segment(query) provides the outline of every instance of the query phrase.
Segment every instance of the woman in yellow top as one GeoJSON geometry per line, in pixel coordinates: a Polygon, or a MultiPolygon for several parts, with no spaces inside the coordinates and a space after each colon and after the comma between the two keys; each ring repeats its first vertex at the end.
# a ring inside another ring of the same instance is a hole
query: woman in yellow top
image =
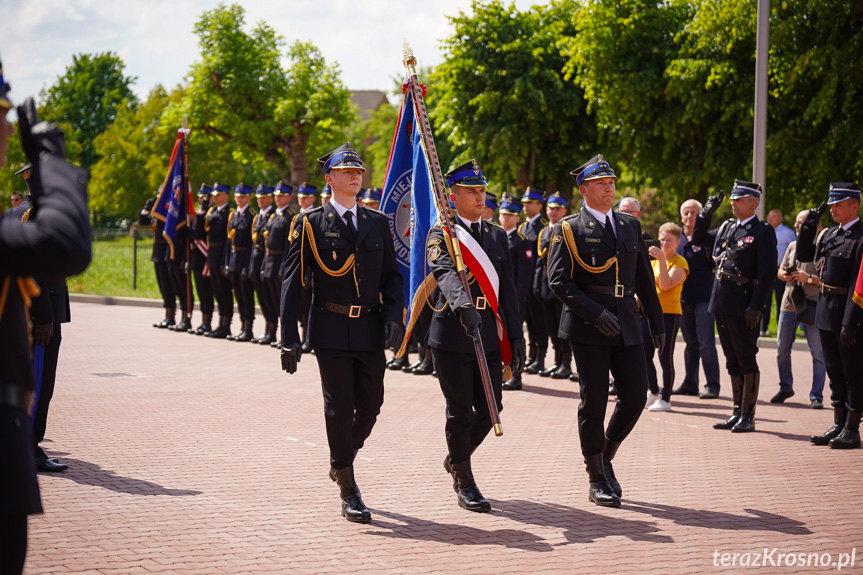
{"type": "MultiPolygon", "coordinates": [[[[666,337],[666,344],[658,355],[663,376],[663,386],[661,392],[658,387],[656,370],[653,361],[655,351],[652,345],[645,345],[649,388],[647,404],[648,411],[671,411],[670,397],[674,379],[673,350],[682,311],[680,299],[683,284],[689,272],[688,263],[676,250],[680,242],[682,231],[679,225],[669,222],[660,226],[658,235],[660,247],[652,246],[648,249],[655,278],[657,292],[663,312],[666,337]]],[[[651,342],[646,321],[642,321],[642,328],[647,334],[644,342],[651,342]]]]}

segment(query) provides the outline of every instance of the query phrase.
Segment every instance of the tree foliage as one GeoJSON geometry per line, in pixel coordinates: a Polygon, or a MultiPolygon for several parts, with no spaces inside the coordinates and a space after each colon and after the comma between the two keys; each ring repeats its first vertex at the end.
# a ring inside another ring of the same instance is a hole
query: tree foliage
{"type": "Polygon", "coordinates": [[[65,130],[69,159],[89,170],[99,157],[93,141],[107,129],[122,109],[134,106],[136,98],[130,87],[136,78],[122,75],[125,65],[119,56],[111,52],[97,54],[81,54],[73,56],[73,61],[56,83],[40,94],[41,101],[40,114],[41,118],[55,123],[65,130]]]}
{"type": "Polygon", "coordinates": [[[471,15],[463,13],[450,18],[453,33],[444,43],[445,61],[436,68],[431,82],[438,100],[433,116],[437,131],[444,133],[459,153],[454,162],[464,161],[474,156],[483,170],[493,181],[522,188],[532,185],[554,189],[571,190],[572,184],[568,172],[591,154],[595,146],[594,125],[587,115],[582,90],[567,82],[562,71],[567,61],[557,43],[562,37],[574,35],[570,1],[535,7],[525,12],[496,0],[486,3],[474,0],[471,15]]]}
{"type": "Polygon", "coordinates": [[[261,22],[249,31],[244,30],[245,10],[237,4],[223,5],[204,13],[195,26],[201,50],[201,60],[193,65],[190,75],[191,82],[182,104],[183,113],[188,113],[192,128],[201,130],[244,148],[271,164],[282,179],[298,184],[309,178],[309,168],[319,151],[321,155],[336,146],[345,128],[354,118],[347,88],[340,82],[338,67],[327,63],[316,47],[308,43],[296,42],[288,50],[289,67],[284,70],[280,62],[283,40],[267,23],[261,22]],[[314,153],[308,158],[307,150],[314,153]]]}

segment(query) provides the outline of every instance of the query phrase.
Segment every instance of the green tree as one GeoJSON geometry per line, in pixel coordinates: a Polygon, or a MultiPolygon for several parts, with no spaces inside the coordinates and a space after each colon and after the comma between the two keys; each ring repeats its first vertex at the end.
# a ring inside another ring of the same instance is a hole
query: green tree
{"type": "Polygon", "coordinates": [[[521,188],[531,185],[567,191],[573,187],[568,172],[579,163],[578,158],[589,157],[595,147],[595,123],[588,117],[582,90],[565,80],[563,69],[568,61],[558,44],[562,37],[573,36],[572,2],[561,2],[520,12],[513,4],[505,5],[499,0],[484,3],[476,0],[472,4],[472,15],[462,13],[449,19],[454,31],[443,43],[445,59],[435,70],[431,84],[433,97],[438,98],[433,115],[436,130],[445,134],[457,152],[456,163],[474,157],[491,180],[505,186],[515,184],[521,188]]]}
{"type": "Polygon", "coordinates": [[[308,179],[310,166],[314,164],[314,157],[308,158],[307,150],[322,154],[334,146],[354,117],[347,88],[340,82],[338,67],[327,63],[317,48],[308,43],[296,42],[287,52],[291,66],[286,70],[280,65],[282,38],[266,23],[260,22],[248,32],[244,30],[245,10],[234,3],[205,12],[195,26],[201,50],[201,60],[194,64],[190,73],[191,83],[180,108],[188,115],[192,129],[204,131],[247,150],[274,167],[279,177],[296,185],[308,179]]]}
{"type": "Polygon", "coordinates": [[[108,52],[99,54],[81,54],[73,56],[73,61],[56,83],[41,93],[40,118],[55,123],[63,129],[66,135],[70,161],[77,163],[88,171],[98,158],[94,143],[95,138],[103,133],[114,120],[121,109],[135,106],[136,98],[130,87],[136,78],[122,75],[126,64],[115,54],[108,52]]]}
{"type": "Polygon", "coordinates": [[[15,134],[9,140],[7,149],[6,164],[0,171],[0,193],[2,193],[2,197],[0,197],[0,205],[7,209],[10,207],[9,196],[13,191],[19,191],[26,194],[26,184],[20,176],[16,176],[14,173],[24,167],[27,163],[18,135],[18,128],[17,123],[14,124],[15,134]]]}

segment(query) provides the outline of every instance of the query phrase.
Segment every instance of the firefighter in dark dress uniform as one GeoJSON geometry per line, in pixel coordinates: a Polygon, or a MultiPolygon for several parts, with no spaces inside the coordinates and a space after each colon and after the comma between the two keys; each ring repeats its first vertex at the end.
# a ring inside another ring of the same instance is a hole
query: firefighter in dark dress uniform
{"type": "MultiPolygon", "coordinates": [[[[35,404],[32,348],[30,342],[28,307],[39,289],[29,276],[59,281],[84,271],[91,258],[91,238],[84,172],[66,163],[63,133],[48,123],[35,124],[24,148],[25,157],[33,164],[32,187],[36,209],[34,217],[25,224],[14,218],[4,218],[0,208],[0,286],[4,295],[0,304],[0,365],[4,366],[0,386],[0,550],[0,572],[17,575],[22,572],[26,557],[27,541],[27,515],[42,513],[36,473],[30,415],[35,404]]],[[[0,67],[0,167],[5,166],[8,141],[15,131],[5,116],[12,105],[7,96],[9,90],[0,67]]],[[[35,105],[26,105],[29,124],[35,123],[35,105]]]]}
{"type": "Polygon", "coordinates": [[[537,262],[533,282],[533,290],[539,294],[546,327],[555,352],[555,364],[539,372],[540,376],[555,379],[566,379],[573,375],[571,367],[572,353],[567,342],[559,338],[559,329],[563,304],[550,287],[547,266],[549,248],[552,240],[554,225],[562,219],[566,214],[568,202],[558,191],[546,199],[546,212],[549,217],[549,224],[541,230],[536,244],[537,256],[537,262]]]}
{"type": "MultiPolygon", "coordinates": [[[[311,295],[312,291],[311,272],[310,267],[306,272],[300,297],[300,311],[298,319],[301,329],[301,333],[303,344],[303,352],[308,353],[312,351],[311,347],[308,344],[307,329],[309,316],[311,309],[311,295]]],[[[299,207],[299,213],[302,214],[307,211],[314,208],[314,204],[317,197],[317,187],[304,182],[298,186],[296,193],[299,207]]],[[[322,197],[322,206],[324,205],[324,201],[322,197]]]]}
{"type": "Polygon", "coordinates": [[[163,235],[165,222],[155,217],[152,213],[158,194],[155,197],[148,199],[139,215],[138,225],[142,227],[149,227],[153,234],[153,245],[151,255],[151,260],[154,265],[156,281],[162,298],[165,311],[165,318],[158,322],[153,323],[153,327],[166,328],[176,325],[176,295],[168,266],[168,261],[170,253],[168,244],[163,235]]]}
{"type": "Polygon", "coordinates": [[[202,184],[197,195],[199,202],[199,207],[196,211],[190,236],[193,243],[191,247],[190,265],[193,275],[203,322],[196,328],[189,327],[188,332],[197,335],[203,335],[212,331],[212,319],[214,308],[213,288],[209,275],[213,273],[218,273],[218,270],[211,270],[207,265],[207,246],[206,215],[209,208],[212,187],[202,184]]]}
{"type": "Polygon", "coordinates": [[[248,274],[257,297],[266,323],[265,333],[259,338],[251,339],[252,343],[264,344],[268,345],[276,340],[275,332],[278,319],[278,307],[273,307],[265,286],[262,273],[266,247],[266,240],[264,232],[275,211],[272,207],[274,189],[261,183],[256,189],[255,196],[260,211],[254,218],[252,224],[252,239],[254,248],[249,265],[248,274]]]}
{"type": "MultiPolygon", "coordinates": [[[[521,202],[513,196],[503,195],[499,207],[499,218],[501,226],[507,234],[507,238],[513,270],[519,314],[519,326],[522,326],[527,310],[527,302],[533,279],[534,266],[533,261],[533,255],[535,251],[535,244],[517,231],[517,227],[522,209],[521,202]]],[[[522,388],[521,374],[514,374],[511,379],[503,383],[502,389],[509,390],[518,390],[522,388]]]]}
{"type": "MultiPolygon", "coordinates": [[[[472,281],[469,295],[464,291],[442,227],[438,223],[429,233],[426,249],[427,268],[437,281],[438,291],[428,337],[439,382],[446,401],[446,439],[449,452],[443,466],[451,475],[460,506],[470,511],[487,512],[492,508],[477,487],[472,473],[471,456],[493,427],[471,335],[479,329],[488,363],[488,370],[498,410],[502,410],[501,393],[503,365],[494,312],[478,281],[472,281]]],[[[445,176],[455,210],[452,224],[468,231],[485,253],[499,279],[498,311],[511,344],[513,374],[519,374],[523,368],[525,351],[509,249],[504,230],[496,224],[483,220],[486,180],[474,160],[456,168],[445,176]]]]}
{"type": "Polygon", "coordinates": [[[228,240],[230,247],[230,252],[228,256],[228,270],[233,291],[241,321],[241,331],[234,336],[227,336],[228,340],[243,342],[251,341],[254,337],[252,331],[255,313],[254,290],[249,274],[249,266],[251,261],[253,244],[252,233],[252,225],[256,213],[249,205],[251,197],[251,189],[240,182],[234,189],[234,195],[237,208],[230,211],[228,223],[228,240]]]}
{"type": "MultiPolygon", "coordinates": [[[[280,306],[280,298],[285,259],[290,243],[290,231],[292,222],[295,215],[290,206],[291,197],[293,192],[292,187],[280,181],[275,188],[273,194],[276,209],[266,226],[263,233],[265,240],[265,256],[261,274],[266,293],[270,300],[270,304],[277,313],[277,322],[280,306]]],[[[280,336],[274,331],[274,341],[269,344],[274,347],[281,347],[280,336]]],[[[266,345],[265,339],[258,342],[266,345]]]]}
{"type": "Polygon", "coordinates": [[[333,199],[325,206],[309,210],[294,218],[281,295],[281,313],[282,367],[289,375],[295,372],[302,353],[302,342],[297,327],[300,296],[306,270],[312,274],[312,303],[308,329],[309,344],[315,351],[323,389],[325,418],[331,463],[330,477],[339,485],[343,515],[348,521],[366,523],[372,518],[362,499],[354,477],[355,456],[371,433],[383,402],[385,363],[384,349],[400,343],[404,334],[402,278],[397,266],[393,241],[387,218],[380,212],[356,205],[356,199],[365,169],[356,151],[347,143],[319,159],[326,180],[333,188],[333,199]]]}
{"type": "Polygon", "coordinates": [[[633,429],[645,405],[647,382],[641,324],[636,296],[640,299],[656,348],[661,349],[665,338],[662,310],[656,293],[654,277],[642,239],[640,222],[632,216],[613,212],[616,174],[602,156],[596,156],[572,172],[586,203],[580,212],[562,219],[555,227],[548,254],[548,271],[551,288],[565,306],[559,330],[559,336],[571,346],[579,376],[581,402],[578,409],[579,438],[589,477],[589,499],[600,506],[619,507],[622,493],[611,463],[621,443],[633,429]],[[604,426],[608,394],[609,371],[617,382],[618,399],[607,427],[604,426]]]}
{"type": "MultiPolygon", "coordinates": [[[[526,309],[526,320],[529,342],[527,357],[527,364],[524,369],[524,373],[537,374],[545,369],[545,360],[548,344],[548,332],[542,310],[541,296],[534,289],[531,284],[526,309]]],[[[528,239],[531,245],[530,259],[532,264],[531,277],[533,277],[538,258],[536,250],[540,231],[549,223],[543,213],[545,192],[536,188],[528,186],[522,195],[521,202],[525,217],[525,221],[518,226],[518,232],[528,239]]]]}
{"type": "Polygon", "coordinates": [[[812,443],[838,449],[860,448],[859,428],[863,409],[863,335],[860,330],[863,323],[863,301],[855,292],[863,251],[863,226],[858,216],[861,193],[860,187],[855,183],[831,183],[827,202],[836,225],[824,230],[817,239],[815,235],[825,205],[812,209],[801,227],[797,244],[797,259],[801,261],[814,261],[819,271],[821,290],[817,304],[815,325],[819,328],[827,371],[830,380],[831,400],[834,411],[834,425],[823,434],[809,437],[812,443]]]}
{"type": "Polygon", "coordinates": [[[730,196],[734,218],[725,221],[717,230],[708,231],[713,215],[721,203],[722,196],[711,196],[698,216],[693,230],[692,243],[699,245],[713,238],[713,257],[716,262],[715,280],[712,291],[709,311],[715,313],[718,332],[732,386],[733,414],[727,421],[714,424],[715,429],[730,429],[734,432],[750,432],[755,430],[754,417],[760,383],[760,374],[756,358],[761,315],[772,292],[778,266],[777,259],[776,235],[769,223],[760,221],[754,213],[761,199],[761,185],[736,179],[730,196]]]}
{"type": "Polygon", "coordinates": [[[205,215],[205,230],[207,234],[207,263],[210,273],[210,278],[220,317],[219,327],[205,335],[217,339],[224,339],[231,335],[231,324],[233,313],[233,297],[228,269],[228,257],[230,252],[227,234],[227,229],[230,210],[228,206],[230,189],[227,185],[215,182],[211,196],[212,204],[205,215]]]}

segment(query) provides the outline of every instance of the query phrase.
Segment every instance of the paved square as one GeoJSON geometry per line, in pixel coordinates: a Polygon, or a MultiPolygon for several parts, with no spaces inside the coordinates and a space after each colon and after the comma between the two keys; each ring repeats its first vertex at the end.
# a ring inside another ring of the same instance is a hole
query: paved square
{"type": "MultiPolygon", "coordinates": [[[[441,463],[444,456],[444,401],[436,379],[387,371],[385,402],[376,427],[355,466],[358,483],[375,520],[369,525],[350,524],[339,516],[338,488],[327,478],[328,458],[315,356],[304,356],[294,377],[280,371],[278,353],[271,348],[203,338],[149,327],[162,316],[160,309],[74,303],[71,323],[64,327],[59,370],[44,448],[71,466],[67,473],[39,475],[46,514],[30,518],[31,538],[26,573],[179,573],[596,573],[826,573],[838,569],[832,562],[854,559],[842,572],[863,572],[863,519],[860,491],[863,480],[863,450],[841,451],[809,445],[808,436],[831,426],[832,411],[807,409],[811,366],[807,351],[793,351],[797,395],[784,406],[767,403],[778,389],[774,349],[761,349],[762,386],[754,434],[733,434],[710,428],[731,412],[727,377],[719,400],[672,397],[672,413],[645,413],[614,462],[624,493],[621,509],[602,509],[587,501],[587,480],[577,438],[578,385],[526,375],[524,392],[504,392],[503,438],[489,437],[473,458],[478,485],[493,505],[492,514],[474,514],[460,509],[441,463]]],[[[678,380],[682,374],[682,347],[675,349],[678,380]]]]}

